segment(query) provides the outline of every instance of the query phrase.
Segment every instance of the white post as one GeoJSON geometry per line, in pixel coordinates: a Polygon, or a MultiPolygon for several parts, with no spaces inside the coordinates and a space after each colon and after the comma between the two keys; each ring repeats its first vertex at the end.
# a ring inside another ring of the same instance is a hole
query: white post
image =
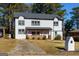
{"type": "Polygon", "coordinates": [[[65,47],[66,51],[75,51],[75,43],[73,37],[67,37],[65,41],[65,47]]]}
{"type": "Polygon", "coordinates": [[[51,30],[51,40],[55,39],[54,38],[53,34],[53,30],[51,30]]]}

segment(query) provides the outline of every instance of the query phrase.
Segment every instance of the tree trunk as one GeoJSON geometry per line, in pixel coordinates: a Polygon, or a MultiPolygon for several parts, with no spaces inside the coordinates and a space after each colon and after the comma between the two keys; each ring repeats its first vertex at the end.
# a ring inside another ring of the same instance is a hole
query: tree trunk
{"type": "Polygon", "coordinates": [[[3,28],[3,36],[5,39],[5,28],[3,28]]]}
{"type": "Polygon", "coordinates": [[[9,38],[11,38],[11,19],[9,19],[9,38]]]}
{"type": "Polygon", "coordinates": [[[79,29],[79,21],[78,19],[76,23],[77,25],[77,29],[79,29]]]}

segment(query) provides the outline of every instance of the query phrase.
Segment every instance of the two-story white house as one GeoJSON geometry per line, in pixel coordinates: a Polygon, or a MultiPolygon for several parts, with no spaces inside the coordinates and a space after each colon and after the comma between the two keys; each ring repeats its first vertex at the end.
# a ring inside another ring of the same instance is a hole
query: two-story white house
{"type": "Polygon", "coordinates": [[[51,14],[40,14],[26,13],[16,13],[15,15],[14,13],[15,25],[15,39],[26,39],[26,35],[31,36],[35,35],[42,36],[46,36],[47,39],[50,34],[51,40],[53,40],[57,35],[61,35],[59,36],[63,37],[63,20],[60,16],[51,14]]]}

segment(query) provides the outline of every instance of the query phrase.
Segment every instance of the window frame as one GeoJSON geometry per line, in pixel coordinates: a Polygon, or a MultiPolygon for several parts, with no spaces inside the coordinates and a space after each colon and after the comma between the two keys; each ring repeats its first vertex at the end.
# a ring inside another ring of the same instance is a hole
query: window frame
{"type": "Polygon", "coordinates": [[[34,26],[40,26],[40,21],[31,21],[31,25],[34,26]]]}
{"type": "Polygon", "coordinates": [[[54,21],[54,26],[58,26],[58,21],[54,21]]]}
{"type": "Polygon", "coordinates": [[[23,29],[18,29],[18,34],[25,34],[25,30],[23,29]]]}
{"type": "Polygon", "coordinates": [[[18,25],[22,25],[21,26],[25,25],[25,24],[24,20],[18,20],[18,25]]]}

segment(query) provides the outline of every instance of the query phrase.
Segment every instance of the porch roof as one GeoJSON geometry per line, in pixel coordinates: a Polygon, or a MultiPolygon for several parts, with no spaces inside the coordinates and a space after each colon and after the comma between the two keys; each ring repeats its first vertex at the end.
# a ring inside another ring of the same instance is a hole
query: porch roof
{"type": "Polygon", "coordinates": [[[26,29],[46,29],[51,30],[53,28],[47,27],[26,27],[26,29]]]}

